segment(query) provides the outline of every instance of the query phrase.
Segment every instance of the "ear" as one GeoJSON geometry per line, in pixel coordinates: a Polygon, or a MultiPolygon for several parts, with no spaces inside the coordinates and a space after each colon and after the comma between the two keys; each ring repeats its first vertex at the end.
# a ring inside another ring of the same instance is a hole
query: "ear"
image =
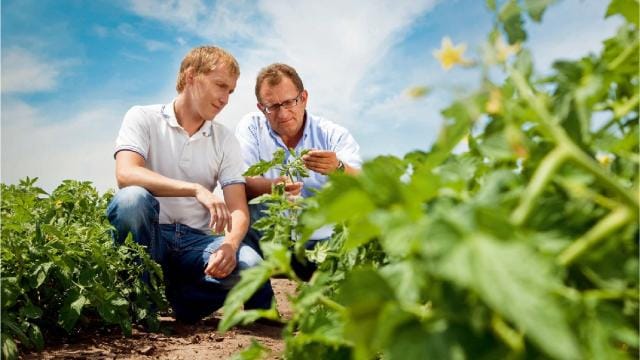
{"type": "Polygon", "coordinates": [[[185,80],[186,84],[193,84],[194,79],[195,77],[195,73],[193,68],[191,67],[189,67],[185,72],[185,80]]]}
{"type": "Polygon", "coordinates": [[[303,90],[301,94],[302,101],[305,106],[306,106],[306,105],[308,98],[308,94],[307,90],[303,90]]]}

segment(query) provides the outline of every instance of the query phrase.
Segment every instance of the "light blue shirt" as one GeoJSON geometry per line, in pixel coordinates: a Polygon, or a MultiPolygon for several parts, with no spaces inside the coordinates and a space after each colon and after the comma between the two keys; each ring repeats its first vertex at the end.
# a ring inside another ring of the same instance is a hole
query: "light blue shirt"
{"type": "MultiPolygon", "coordinates": [[[[338,159],[352,167],[361,168],[362,160],[359,154],[359,146],[350,133],[343,127],[321,117],[315,116],[305,111],[305,123],[302,138],[294,149],[297,154],[306,149],[330,150],[335,152],[338,159]]],[[[244,116],[237,126],[235,134],[239,141],[245,170],[260,160],[271,160],[275,151],[280,148],[285,149],[285,161],[290,161],[290,155],[286,145],[279,135],[274,132],[264,114],[260,112],[253,112],[244,116]]],[[[328,180],[327,176],[317,172],[309,171],[309,177],[297,180],[303,182],[302,197],[308,197],[314,194],[314,189],[320,189],[328,180]]],[[[279,177],[279,172],[274,168],[265,173],[264,177],[273,179],[279,177]]]]}

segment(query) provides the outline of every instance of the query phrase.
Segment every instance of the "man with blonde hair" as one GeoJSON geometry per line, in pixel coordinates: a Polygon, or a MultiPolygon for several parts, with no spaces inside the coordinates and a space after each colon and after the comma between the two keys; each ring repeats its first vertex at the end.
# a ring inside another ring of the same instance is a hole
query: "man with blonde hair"
{"type": "MultiPolygon", "coordinates": [[[[256,250],[243,242],[249,221],[239,144],[231,132],[213,119],[225,106],[234,90],[240,73],[238,63],[232,55],[219,47],[203,46],[191,50],[182,61],[176,85],[177,97],[167,104],[132,107],[125,115],[115,146],[116,176],[119,189],[107,210],[109,219],[116,229],[114,240],[120,245],[130,232],[136,242],[145,246],[154,260],[162,266],[166,283],[167,296],[177,319],[186,322],[195,322],[221,307],[229,290],[239,279],[239,271],[257,265],[262,259],[256,250]],[[219,181],[225,199],[219,198],[212,192],[219,181]]],[[[244,305],[248,308],[269,308],[274,294],[269,284],[266,285],[244,305]]]]}

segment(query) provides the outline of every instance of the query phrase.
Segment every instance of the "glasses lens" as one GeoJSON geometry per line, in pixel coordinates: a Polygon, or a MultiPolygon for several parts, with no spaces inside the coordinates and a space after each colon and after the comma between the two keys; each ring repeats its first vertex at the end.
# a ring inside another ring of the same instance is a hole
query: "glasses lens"
{"type": "Polygon", "coordinates": [[[264,112],[267,114],[271,114],[279,110],[281,107],[287,109],[291,108],[297,105],[300,99],[301,93],[294,99],[287,100],[279,104],[275,104],[270,106],[264,106],[263,104],[264,112]]]}
{"type": "Polygon", "coordinates": [[[297,98],[295,99],[288,100],[282,103],[282,107],[288,109],[293,107],[298,104],[297,103],[298,99],[297,98]]]}

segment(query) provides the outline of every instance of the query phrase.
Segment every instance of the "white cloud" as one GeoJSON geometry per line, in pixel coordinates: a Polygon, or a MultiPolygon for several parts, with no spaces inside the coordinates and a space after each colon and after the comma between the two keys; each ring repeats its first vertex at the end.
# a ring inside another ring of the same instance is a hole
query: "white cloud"
{"type": "Polygon", "coordinates": [[[123,114],[115,114],[110,107],[98,108],[76,114],[67,121],[43,124],[39,120],[47,116],[43,112],[20,101],[10,100],[3,103],[2,118],[2,149],[1,153],[2,167],[2,183],[16,183],[24,177],[39,177],[38,185],[50,192],[65,179],[86,180],[92,181],[100,191],[115,187],[114,166],[115,162],[111,156],[114,142],[123,114]]]}
{"type": "Polygon", "coordinates": [[[131,0],[132,11],[142,16],[153,18],[160,20],[169,21],[176,24],[183,23],[187,26],[194,26],[189,24],[196,22],[200,15],[206,11],[206,7],[202,0],[131,0]]]}
{"type": "Polygon", "coordinates": [[[167,50],[171,48],[172,47],[168,44],[160,41],[154,40],[147,40],[146,39],[145,44],[146,49],[152,52],[163,50],[167,50]]]}
{"type": "Polygon", "coordinates": [[[61,64],[42,58],[32,53],[25,49],[17,47],[13,47],[2,51],[2,93],[27,93],[52,90],[57,86],[57,82],[61,69],[61,64]]]}
{"type": "Polygon", "coordinates": [[[233,35],[253,42],[234,51],[236,46],[229,49],[237,56],[241,66],[241,75],[235,93],[226,109],[216,119],[233,129],[243,114],[256,109],[254,92],[255,78],[259,69],[273,62],[286,62],[297,69],[310,93],[309,109],[347,126],[356,126],[358,122],[356,113],[362,106],[363,97],[358,86],[389,49],[400,40],[416,18],[433,7],[435,0],[408,1],[400,2],[388,0],[345,2],[334,0],[320,3],[289,1],[262,1],[257,4],[244,2],[218,2],[210,9],[202,12],[194,11],[203,4],[197,1],[181,4],[173,1],[155,2],[136,0],[132,2],[134,11],[140,15],[169,22],[204,38],[212,40],[233,35]],[[190,9],[179,14],[178,6],[186,6],[190,9]],[[299,14],[314,14],[309,16],[299,14]]]}
{"type": "Polygon", "coordinates": [[[217,39],[224,38],[228,39],[240,37],[250,39],[260,34],[256,31],[257,23],[250,20],[255,16],[254,1],[222,1],[211,3],[200,0],[130,0],[131,10],[138,15],[166,22],[180,30],[194,33],[204,38],[217,39]]]}
{"type": "Polygon", "coordinates": [[[280,61],[287,62],[297,68],[310,92],[310,104],[320,109],[331,118],[346,125],[355,125],[355,119],[362,97],[359,85],[392,47],[403,38],[404,33],[409,30],[412,23],[416,18],[433,7],[435,1],[429,0],[400,2],[383,0],[371,1],[353,1],[347,2],[335,0],[322,2],[266,1],[261,2],[259,7],[271,21],[271,33],[262,44],[279,56],[280,61]],[[313,14],[313,16],[300,16],[300,14],[313,14]]]}

